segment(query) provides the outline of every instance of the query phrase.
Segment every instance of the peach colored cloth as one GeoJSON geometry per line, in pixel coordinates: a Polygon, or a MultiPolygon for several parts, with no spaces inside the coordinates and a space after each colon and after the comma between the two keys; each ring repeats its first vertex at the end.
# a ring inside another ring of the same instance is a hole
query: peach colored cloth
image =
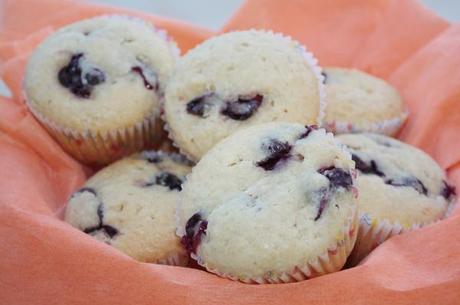
{"type": "MultiPolygon", "coordinates": [[[[106,13],[123,13],[141,16],[168,30],[184,51],[214,33],[175,21],[109,7],[94,6],[81,2],[54,0],[0,0],[0,11],[3,15],[0,25],[0,73],[13,91],[13,99],[0,98],[0,304],[169,304],[367,304],[460,304],[460,216],[458,212],[448,219],[417,231],[392,238],[374,251],[362,266],[294,284],[255,286],[224,280],[201,270],[139,263],[110,247],[91,238],[62,221],[62,212],[69,194],[83,183],[87,171],[61,150],[25,108],[20,90],[26,58],[36,44],[58,27],[83,18],[106,13]]],[[[353,66],[383,77],[400,89],[411,113],[408,123],[399,135],[402,140],[420,147],[432,155],[448,172],[451,180],[460,188],[460,27],[446,22],[412,0],[307,0],[301,1],[249,0],[222,30],[257,28],[273,29],[292,36],[308,46],[315,54],[323,65],[353,66]]]]}

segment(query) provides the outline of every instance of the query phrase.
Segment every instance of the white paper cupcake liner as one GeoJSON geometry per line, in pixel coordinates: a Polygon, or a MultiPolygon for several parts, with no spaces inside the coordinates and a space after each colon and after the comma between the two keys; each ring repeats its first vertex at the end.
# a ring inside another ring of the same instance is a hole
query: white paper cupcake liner
{"type": "MultiPolygon", "coordinates": [[[[318,126],[321,126],[324,118],[326,106],[326,92],[324,82],[324,77],[322,73],[322,68],[318,65],[318,61],[311,52],[308,51],[306,47],[299,42],[295,40],[290,36],[287,36],[283,34],[265,30],[258,30],[253,28],[248,30],[251,31],[264,32],[270,34],[281,39],[286,39],[296,44],[298,49],[312,70],[316,78],[318,87],[319,101],[319,112],[317,118],[317,122],[318,126]]],[[[184,155],[189,159],[195,162],[199,161],[195,157],[191,155],[179,145],[175,139],[175,135],[169,125],[164,112],[164,99],[162,99],[161,104],[162,105],[161,118],[164,123],[164,129],[166,132],[174,147],[178,149],[180,153],[184,155]]],[[[241,31],[233,31],[236,32],[243,32],[241,31]]]]}
{"type": "Polygon", "coordinates": [[[183,253],[182,255],[177,253],[162,259],[156,260],[154,263],[158,264],[176,266],[187,266],[188,260],[188,258],[185,253],[184,255],[183,253]]]}
{"type": "Polygon", "coordinates": [[[366,124],[361,124],[359,126],[350,122],[332,121],[328,122],[324,122],[324,128],[336,134],[367,132],[377,133],[392,136],[396,134],[405,121],[408,115],[407,110],[398,117],[378,122],[366,124]]]}
{"type": "Polygon", "coordinates": [[[392,223],[386,220],[381,220],[373,219],[366,213],[360,213],[359,218],[359,223],[358,234],[354,248],[349,257],[347,262],[347,266],[352,267],[357,265],[374,249],[392,236],[407,232],[432,224],[445,218],[445,214],[427,223],[415,223],[411,226],[407,228],[398,223],[392,223]]]}
{"type": "Polygon", "coordinates": [[[268,274],[264,276],[249,278],[238,277],[231,274],[221,272],[214,268],[210,267],[197,255],[193,254],[192,258],[196,260],[198,264],[204,267],[209,271],[221,277],[249,284],[273,284],[297,282],[341,270],[345,264],[348,256],[352,250],[357,236],[357,215],[355,210],[352,216],[348,219],[343,228],[340,239],[335,244],[331,246],[323,253],[317,257],[311,259],[303,265],[293,267],[288,271],[278,274],[268,274]]]}
{"type": "Polygon", "coordinates": [[[141,150],[159,145],[164,135],[160,120],[157,116],[152,115],[133,125],[126,128],[121,128],[105,132],[97,132],[89,130],[79,131],[74,130],[60,126],[42,115],[30,105],[27,105],[29,109],[38,120],[46,129],[51,136],[57,141],[64,150],[75,158],[83,163],[91,165],[105,165],[125,156],[141,150]]]}

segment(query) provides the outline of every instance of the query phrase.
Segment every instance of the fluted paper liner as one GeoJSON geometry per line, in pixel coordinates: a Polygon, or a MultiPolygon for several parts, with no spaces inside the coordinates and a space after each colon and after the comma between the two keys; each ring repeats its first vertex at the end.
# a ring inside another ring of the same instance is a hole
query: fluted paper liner
{"type": "Polygon", "coordinates": [[[172,255],[171,255],[162,259],[158,259],[155,263],[159,264],[175,266],[186,266],[188,262],[188,258],[187,258],[186,254],[181,254],[177,253],[172,255]]]}
{"type": "Polygon", "coordinates": [[[349,257],[347,263],[348,266],[354,266],[361,262],[374,249],[392,236],[407,232],[429,225],[446,217],[454,206],[455,201],[449,202],[445,212],[439,217],[434,218],[432,221],[424,223],[419,223],[415,222],[409,227],[405,227],[397,222],[390,222],[384,219],[379,220],[379,219],[370,217],[367,213],[360,213],[359,218],[358,234],[354,248],[349,257]]]}
{"type": "Polygon", "coordinates": [[[369,132],[378,133],[390,136],[394,136],[398,131],[406,120],[408,116],[408,112],[404,111],[400,116],[386,120],[378,122],[365,124],[363,123],[358,125],[351,122],[331,121],[325,121],[324,126],[327,130],[336,134],[350,133],[363,132],[369,132]]]}
{"type": "Polygon", "coordinates": [[[89,130],[81,132],[60,126],[42,115],[31,106],[28,107],[31,111],[47,130],[59,143],[64,150],[78,160],[86,164],[95,165],[104,165],[141,150],[159,145],[162,140],[164,134],[162,128],[162,124],[159,117],[152,115],[137,123],[127,128],[122,128],[102,133],[89,130]]]}

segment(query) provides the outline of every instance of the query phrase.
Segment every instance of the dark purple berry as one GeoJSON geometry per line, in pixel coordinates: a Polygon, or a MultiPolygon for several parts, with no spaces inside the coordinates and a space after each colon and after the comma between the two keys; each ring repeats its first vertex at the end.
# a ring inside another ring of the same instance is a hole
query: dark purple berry
{"type": "Polygon", "coordinates": [[[381,138],[372,138],[377,144],[387,147],[393,147],[393,144],[386,140],[381,138]]]}
{"type": "Polygon", "coordinates": [[[112,238],[116,235],[118,234],[118,230],[115,228],[111,226],[107,225],[102,225],[101,228],[101,230],[104,230],[107,235],[111,238],[112,238]]]}
{"type": "Polygon", "coordinates": [[[319,195],[320,199],[318,211],[316,217],[313,219],[316,221],[320,218],[329,201],[329,195],[331,191],[334,191],[341,187],[347,190],[352,190],[353,180],[350,172],[343,169],[332,166],[329,167],[318,169],[318,173],[322,174],[329,180],[330,184],[328,187],[321,188],[319,191],[319,195]]]}
{"type": "Polygon", "coordinates": [[[306,127],[305,125],[306,131],[302,133],[299,137],[299,139],[302,139],[308,137],[309,134],[313,131],[318,129],[318,126],[316,125],[307,125],[306,127]]]}
{"type": "Polygon", "coordinates": [[[314,221],[315,221],[319,220],[329,201],[328,195],[329,189],[327,188],[322,188],[319,190],[320,200],[318,209],[317,214],[314,219],[314,221]]]}
{"type": "Polygon", "coordinates": [[[455,187],[450,185],[445,181],[443,181],[443,188],[441,192],[441,195],[447,200],[451,200],[454,196],[455,198],[456,192],[455,187]]]}
{"type": "Polygon", "coordinates": [[[102,231],[111,238],[112,238],[118,234],[118,230],[111,226],[107,225],[99,225],[97,226],[84,229],[84,233],[89,234],[91,234],[98,231],[102,231]]]}
{"type": "Polygon", "coordinates": [[[177,153],[170,153],[169,156],[173,161],[179,164],[190,166],[194,166],[195,165],[192,161],[188,160],[185,156],[177,153]]]}
{"type": "Polygon", "coordinates": [[[96,68],[90,69],[84,75],[80,66],[80,61],[83,57],[83,53],[79,53],[72,56],[70,62],[58,72],[58,79],[61,85],[70,90],[74,94],[79,97],[84,98],[89,98],[92,92],[93,86],[97,85],[105,81],[105,77],[104,73],[100,70],[96,68]]]}
{"type": "Polygon", "coordinates": [[[206,235],[207,221],[202,219],[201,213],[195,213],[187,222],[185,228],[186,234],[182,237],[181,242],[189,254],[192,253],[196,253],[197,248],[201,241],[202,235],[206,235]]]}
{"type": "Polygon", "coordinates": [[[186,233],[187,236],[191,236],[194,234],[196,225],[202,220],[201,214],[199,213],[195,213],[187,222],[185,227],[186,233]]]}
{"type": "Polygon", "coordinates": [[[89,85],[94,86],[104,82],[105,80],[105,74],[100,70],[96,68],[93,69],[92,69],[85,75],[85,79],[86,79],[89,85]]]}
{"type": "Polygon", "coordinates": [[[103,218],[104,214],[103,216],[103,209],[102,204],[99,204],[97,210],[97,214],[100,224],[100,226],[102,226],[103,218]]]}
{"type": "Polygon", "coordinates": [[[207,106],[206,97],[207,99],[208,95],[204,95],[199,97],[198,97],[187,103],[186,107],[186,111],[190,114],[195,115],[200,117],[204,117],[207,106]]]}
{"type": "Polygon", "coordinates": [[[148,90],[158,90],[158,84],[152,85],[147,79],[142,68],[140,66],[136,66],[131,68],[132,71],[140,75],[144,83],[145,88],[148,90]]]}
{"type": "Polygon", "coordinates": [[[78,53],[80,54],[73,55],[69,63],[59,71],[58,75],[58,79],[61,85],[70,90],[74,94],[80,97],[85,98],[89,98],[91,91],[89,86],[83,84],[82,79],[82,72],[80,67],[79,62],[83,55],[82,53],[78,53]]]}
{"type": "Polygon", "coordinates": [[[418,179],[413,177],[405,177],[399,180],[393,179],[389,179],[385,181],[385,183],[393,186],[402,187],[411,187],[421,194],[426,195],[428,194],[428,191],[424,184],[418,179]]]}
{"type": "Polygon", "coordinates": [[[147,162],[152,163],[158,163],[162,161],[163,160],[161,154],[160,154],[156,152],[152,151],[153,152],[145,152],[144,151],[143,156],[147,162]]]}
{"type": "Polygon", "coordinates": [[[370,161],[370,164],[368,164],[356,155],[352,153],[352,158],[355,163],[356,169],[360,171],[361,173],[366,174],[373,174],[382,177],[386,176],[385,175],[384,173],[380,171],[375,161],[373,160],[370,161]]]}
{"type": "Polygon", "coordinates": [[[83,57],[83,53],[79,53],[72,56],[68,64],[62,68],[59,72],[59,80],[62,85],[66,87],[70,87],[74,82],[81,81],[81,69],[79,63],[80,59],[83,57]]]}
{"type": "Polygon", "coordinates": [[[82,231],[87,234],[90,234],[101,229],[101,228],[99,225],[97,226],[86,228],[82,231]]]}
{"type": "Polygon", "coordinates": [[[168,172],[163,172],[156,176],[155,181],[156,184],[161,185],[167,187],[171,190],[177,190],[181,192],[182,188],[181,186],[183,182],[180,178],[173,174],[168,172]]]}
{"type": "Polygon", "coordinates": [[[353,184],[352,176],[349,172],[342,169],[331,166],[331,167],[319,169],[318,172],[326,177],[330,182],[332,186],[333,187],[337,188],[342,187],[348,190],[350,190],[353,184]]]}
{"type": "Polygon", "coordinates": [[[94,232],[100,231],[104,231],[107,236],[109,236],[109,238],[113,238],[115,236],[119,233],[117,229],[109,225],[104,224],[103,221],[103,216],[104,218],[102,203],[98,205],[97,212],[98,220],[99,222],[97,226],[87,228],[83,230],[85,234],[90,234],[94,232]]]}
{"type": "Polygon", "coordinates": [[[246,120],[252,116],[255,111],[259,108],[263,100],[263,96],[258,94],[251,98],[244,98],[240,97],[237,101],[227,102],[221,112],[224,115],[234,120],[239,120],[241,121],[246,120]]]}
{"type": "Polygon", "coordinates": [[[324,79],[323,80],[323,84],[326,84],[327,82],[328,77],[326,73],[327,72],[322,71],[321,74],[323,75],[324,79]]]}
{"type": "Polygon", "coordinates": [[[273,139],[270,143],[266,149],[269,153],[269,156],[262,160],[257,162],[256,165],[263,168],[265,171],[272,170],[281,162],[286,160],[291,157],[290,153],[292,146],[287,142],[282,142],[273,139]]]}
{"type": "Polygon", "coordinates": [[[84,187],[80,189],[71,196],[75,196],[77,194],[87,192],[91,193],[95,196],[97,196],[97,195],[96,191],[92,188],[88,187],[84,187]]]}

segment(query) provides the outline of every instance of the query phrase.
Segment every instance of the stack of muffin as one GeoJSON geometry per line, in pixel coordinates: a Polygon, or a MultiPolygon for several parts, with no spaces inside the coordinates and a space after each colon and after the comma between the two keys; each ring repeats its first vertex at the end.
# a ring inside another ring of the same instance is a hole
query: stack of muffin
{"type": "Polygon", "coordinates": [[[181,57],[174,41],[164,32],[141,20],[123,16],[101,16],[72,24],[57,31],[38,46],[28,62],[24,87],[28,107],[64,150],[84,164],[97,167],[109,165],[98,172],[70,197],[64,219],[76,228],[140,261],[185,266],[194,260],[211,272],[230,279],[248,283],[277,283],[298,281],[342,269],[346,262],[351,266],[357,264],[381,243],[393,235],[427,225],[445,217],[455,201],[455,190],[448,183],[442,169],[424,152],[390,137],[398,131],[407,117],[399,93],[384,81],[360,71],[340,68],[321,69],[312,55],[299,43],[281,34],[254,30],[227,33],[205,41],[181,57]]]}

